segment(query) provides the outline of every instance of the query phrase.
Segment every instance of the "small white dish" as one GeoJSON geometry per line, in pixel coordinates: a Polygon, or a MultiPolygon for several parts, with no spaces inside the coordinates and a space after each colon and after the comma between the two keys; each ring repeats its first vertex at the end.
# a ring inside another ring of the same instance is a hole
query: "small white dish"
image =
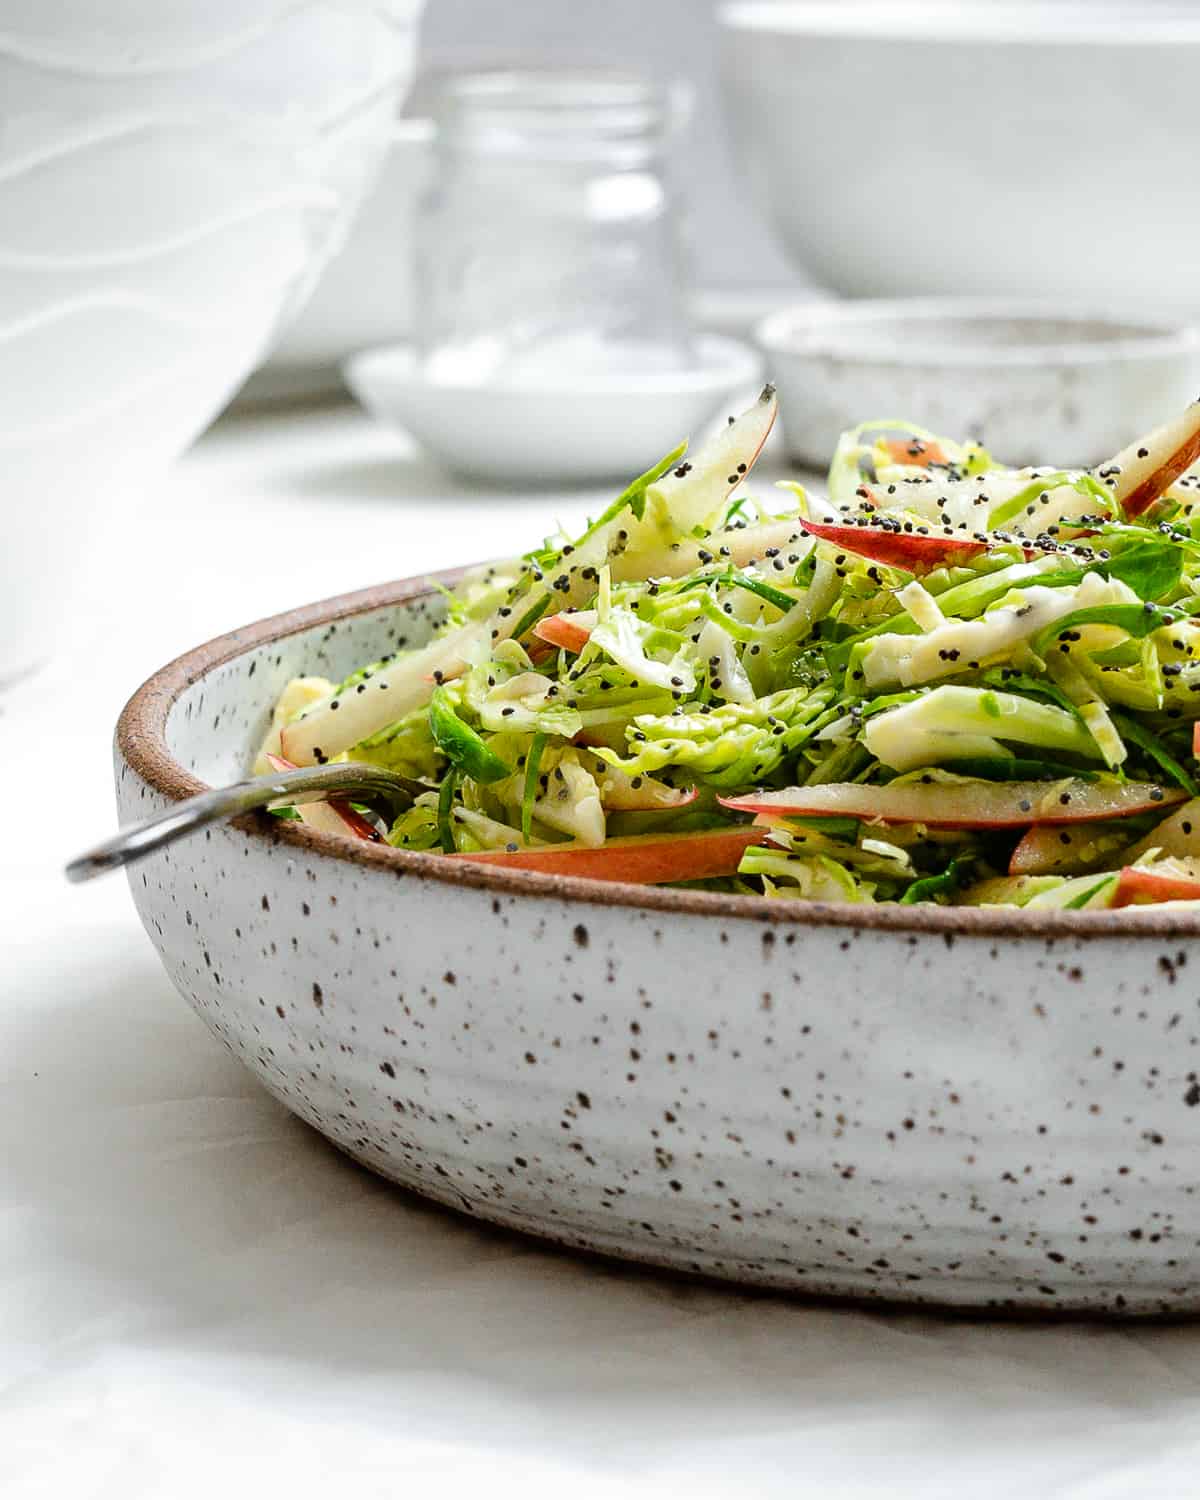
{"type": "Polygon", "coordinates": [[[433,381],[411,345],[392,345],[364,352],[343,364],[344,377],[354,394],[377,419],[406,429],[448,469],[476,478],[510,483],[587,482],[624,478],[639,471],[687,435],[703,429],[731,396],[758,381],[761,359],[747,344],[721,336],[700,334],[695,341],[696,363],[681,371],[632,371],[619,377],[565,375],[557,382],[509,384],[443,377],[433,381]]]}
{"type": "Polygon", "coordinates": [[[1027,302],[947,298],[850,302],[809,302],[777,311],[759,323],[755,336],[779,391],[785,440],[790,456],[803,464],[825,466],[842,430],[872,418],[905,418],[950,436],[979,438],[1001,461],[1016,465],[1051,462],[1073,467],[1095,464],[1159,422],[1162,413],[1186,406],[1200,388],[1200,336],[1195,329],[1146,319],[1123,319],[1027,302]]]}
{"type": "Polygon", "coordinates": [[[398,119],[389,131],[387,152],[377,180],[351,226],[342,249],[326,267],[304,308],[282,331],[269,354],[239,393],[241,401],[279,402],[323,395],[343,389],[339,362],[368,347],[407,338],[411,332],[413,298],[412,243],[413,226],[433,162],[433,124],[428,119],[398,119]]]}

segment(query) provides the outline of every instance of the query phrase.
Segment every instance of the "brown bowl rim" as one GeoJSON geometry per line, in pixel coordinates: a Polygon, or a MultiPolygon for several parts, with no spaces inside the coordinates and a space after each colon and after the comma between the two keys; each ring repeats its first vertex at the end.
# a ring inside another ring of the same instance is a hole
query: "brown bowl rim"
{"type": "MultiPolygon", "coordinates": [[[[518,871],[341,838],[259,813],[235,822],[245,836],[404,878],[430,879],[451,887],[488,890],[514,898],[529,897],[650,912],[752,921],[775,926],[835,927],[852,934],[864,930],[941,937],[948,945],[961,936],[1049,939],[1125,936],[1158,940],[1200,936],[1200,913],[1151,908],[1091,912],[901,905],[860,906],[801,902],[518,871]]],[[[168,799],[176,802],[208,788],[169,754],[165,727],[171,708],[183,692],[214,669],[239,656],[315,626],[331,625],[378,609],[405,604],[433,594],[433,584],[452,585],[466,570],[457,568],[379,584],[295,608],[213,638],[160,668],[137,689],[120,714],[115,737],[117,751],[130,770],[168,799]]]]}

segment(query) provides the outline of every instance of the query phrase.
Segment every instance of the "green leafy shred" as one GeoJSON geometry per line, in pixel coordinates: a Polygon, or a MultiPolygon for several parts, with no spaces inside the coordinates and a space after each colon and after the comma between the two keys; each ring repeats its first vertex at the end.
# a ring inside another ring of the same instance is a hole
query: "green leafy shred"
{"type": "Polygon", "coordinates": [[[914,881],[899,899],[901,904],[908,905],[923,902],[935,902],[944,903],[952,899],[961,887],[966,869],[970,868],[971,861],[954,859],[939,873],[914,881]]]}
{"type": "Polygon", "coordinates": [[[540,731],[534,734],[527,753],[521,807],[521,831],[525,842],[531,841],[533,809],[537,794],[539,770],[546,743],[546,735],[540,731]]]}
{"type": "Polygon", "coordinates": [[[485,785],[500,780],[511,774],[511,769],[456,712],[449,690],[439,686],[431,696],[429,715],[430,728],[434,740],[457,772],[485,785]]]}
{"type": "Polygon", "coordinates": [[[1113,720],[1123,736],[1137,746],[1158,769],[1166,773],[1167,777],[1185,790],[1191,798],[1200,796],[1200,786],[1192,775],[1168,748],[1163,738],[1144,724],[1125,714],[1113,714],[1113,720]]]}
{"type": "Polygon", "coordinates": [[[452,766],[445,776],[440,787],[437,805],[437,828],[442,850],[446,853],[454,853],[457,849],[453,824],[454,798],[459,776],[457,768],[452,766]]]}

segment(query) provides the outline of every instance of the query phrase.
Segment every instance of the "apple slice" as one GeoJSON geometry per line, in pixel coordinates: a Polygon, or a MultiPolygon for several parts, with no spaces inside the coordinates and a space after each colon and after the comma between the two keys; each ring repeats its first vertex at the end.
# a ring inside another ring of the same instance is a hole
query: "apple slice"
{"type": "Polygon", "coordinates": [[[433,641],[421,649],[402,656],[367,679],[343,691],[339,688],[283,728],[280,738],[283,756],[297,765],[320,764],[340,754],[429,701],[434,685],[461,676],[469,667],[473,651],[490,640],[490,625],[475,621],[433,641]]]}
{"type": "Polygon", "coordinates": [[[722,429],[699,450],[693,460],[685,460],[647,489],[644,524],[684,535],[713,523],[734,489],[745,479],[762,449],[776,419],[778,403],[774,385],[767,384],[753,406],[722,429]]]}
{"type": "Polygon", "coordinates": [[[1200,799],[1193,799],[1182,804],[1127,851],[1123,857],[1129,864],[1135,864],[1153,849],[1166,855],[1178,858],[1200,858],[1200,799]]]}
{"type": "Polygon", "coordinates": [[[606,881],[654,884],[702,879],[734,874],[747,847],[765,841],[767,831],[744,826],[701,832],[636,836],[608,840],[602,847],[590,848],[577,843],[512,851],[463,852],[448,857],[501,867],[606,881]]]}
{"type": "Polygon", "coordinates": [[[882,786],[836,783],[718,798],[721,805],[735,811],[776,816],[846,816],[885,823],[917,823],[936,828],[998,828],[1027,826],[1037,823],[1060,824],[1118,818],[1165,807],[1182,799],[1184,792],[1146,783],[1128,783],[1103,786],[1079,780],[1056,782],[952,782],[939,780],[882,786]]]}
{"type": "Polygon", "coordinates": [[[1095,472],[1102,479],[1113,479],[1112,493],[1127,517],[1136,517],[1151,507],[1173,483],[1200,458],[1200,400],[1196,400],[1182,415],[1132,443],[1095,472]]]}
{"type": "MultiPolygon", "coordinates": [[[[381,842],[381,834],[347,802],[341,799],[330,799],[304,804],[294,804],[298,816],[306,825],[320,831],[375,842],[381,842]]],[[[292,771],[298,769],[296,765],[283,757],[268,753],[265,757],[275,771],[292,771]]]]}
{"type": "Polygon", "coordinates": [[[564,648],[576,654],[583,650],[597,621],[596,610],[585,610],[559,613],[540,619],[533,627],[533,634],[541,641],[555,647],[564,648]]]}
{"type": "Polygon", "coordinates": [[[1122,907],[1134,904],[1150,904],[1171,901],[1200,901],[1200,865],[1185,870],[1178,868],[1179,862],[1172,862],[1171,868],[1161,870],[1150,867],[1126,866],[1121,871],[1113,901],[1113,907],[1122,907]]]}
{"type": "Polygon", "coordinates": [[[602,804],[608,811],[663,811],[676,810],[694,803],[700,795],[696,787],[676,789],[646,774],[633,776],[600,760],[593,768],[593,775],[599,780],[602,804]]]}
{"type": "Polygon", "coordinates": [[[1122,836],[1106,830],[1098,830],[1092,822],[1070,827],[1040,823],[1030,828],[1017,844],[1010,858],[1008,875],[1076,874],[1107,867],[1111,869],[1116,861],[1114,857],[1127,858],[1128,834],[1122,836]]]}
{"type": "MultiPolygon", "coordinates": [[[[946,531],[939,534],[902,529],[898,522],[892,527],[820,522],[803,519],[799,523],[810,535],[855,555],[914,573],[928,572],[938,568],[963,565],[990,549],[993,544],[973,537],[958,537],[946,531]]],[[[1039,555],[1034,549],[1023,548],[1026,559],[1039,555]]]]}
{"type": "Polygon", "coordinates": [[[812,545],[797,517],[757,525],[712,532],[701,540],[682,538],[674,541],[650,542],[634,551],[617,552],[609,559],[613,582],[680,577],[708,564],[743,568],[790,551],[804,552],[812,545]]]}

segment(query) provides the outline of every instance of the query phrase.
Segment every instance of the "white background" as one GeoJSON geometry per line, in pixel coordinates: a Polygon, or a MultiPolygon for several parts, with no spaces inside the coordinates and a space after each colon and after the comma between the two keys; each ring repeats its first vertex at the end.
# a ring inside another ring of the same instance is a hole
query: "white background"
{"type": "Polygon", "coordinates": [[[1187,1327],[1015,1326],[837,1310],[692,1284],[559,1254],[432,1209],[350,1166],[261,1091],[173,994],[118,879],[75,890],[61,880],[61,861],[112,828],[109,738],[121,702],[148,672],[200,639],[306,599],[504,549],[538,535],[549,512],[578,521],[589,500],[466,492],[347,408],[271,420],[226,419],[177,469],[124,540],[116,566],[98,557],[71,649],[43,677],[0,700],[0,761],[6,778],[0,880],[0,1497],[88,1500],[442,1495],[759,1497],[828,1500],[1192,1500],[1200,1490],[1200,1332],[1187,1327]]]}

